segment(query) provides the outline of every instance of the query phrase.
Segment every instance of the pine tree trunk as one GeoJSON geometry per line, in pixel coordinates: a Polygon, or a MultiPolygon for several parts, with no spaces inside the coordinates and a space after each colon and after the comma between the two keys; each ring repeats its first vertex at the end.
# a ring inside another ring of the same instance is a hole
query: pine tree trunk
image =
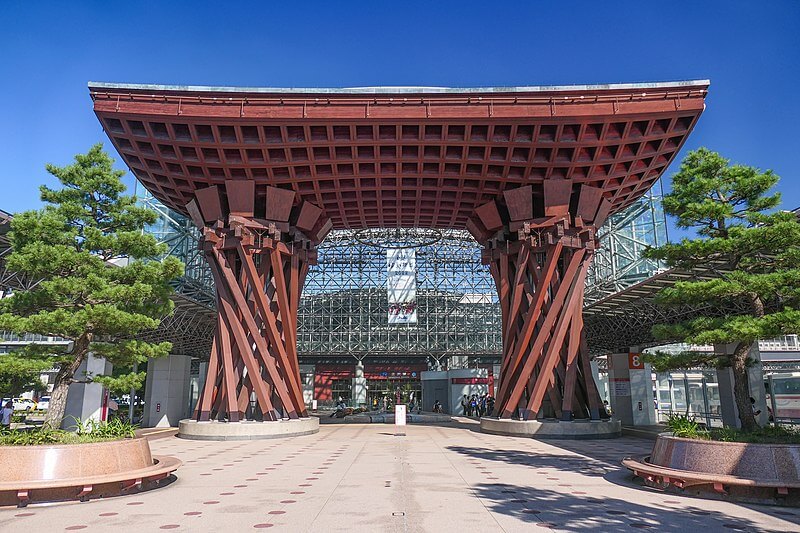
{"type": "Polygon", "coordinates": [[[89,340],[85,335],[76,340],[73,351],[74,359],[68,363],[62,365],[56,375],[47,413],[44,420],[43,425],[45,428],[56,429],[60,429],[65,413],[68,393],[70,385],[73,381],[74,376],[84,359],[88,351],[89,340]]]}
{"type": "Polygon", "coordinates": [[[734,398],[739,413],[739,417],[743,432],[753,432],[759,427],[756,421],[752,405],[750,398],[748,372],[746,362],[752,344],[745,342],[740,342],[736,347],[732,356],[732,366],[734,381],[734,398]]]}

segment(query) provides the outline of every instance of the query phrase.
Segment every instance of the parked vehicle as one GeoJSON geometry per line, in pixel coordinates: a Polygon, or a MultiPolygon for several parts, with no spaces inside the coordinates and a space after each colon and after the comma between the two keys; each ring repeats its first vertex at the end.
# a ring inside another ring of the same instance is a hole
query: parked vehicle
{"type": "Polygon", "coordinates": [[[35,410],[37,404],[33,400],[26,398],[12,398],[14,411],[28,411],[35,410]]]}
{"type": "Polygon", "coordinates": [[[765,378],[766,400],[770,421],[774,417],[795,419],[800,418],[800,372],[794,372],[790,373],[778,373],[772,374],[772,390],[770,390],[769,384],[769,380],[765,378]],[[773,392],[775,396],[775,406],[778,413],[772,413],[772,397],[773,392]]]}
{"type": "Polygon", "coordinates": [[[43,396],[38,400],[37,405],[37,409],[44,410],[48,410],[49,406],[50,396],[43,396]]]}

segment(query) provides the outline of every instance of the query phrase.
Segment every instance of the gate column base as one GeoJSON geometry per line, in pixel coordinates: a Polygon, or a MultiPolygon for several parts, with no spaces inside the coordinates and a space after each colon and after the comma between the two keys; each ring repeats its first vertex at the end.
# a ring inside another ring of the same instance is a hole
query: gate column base
{"type": "Polygon", "coordinates": [[[541,439],[588,440],[617,438],[621,436],[622,426],[619,420],[579,420],[567,422],[554,420],[521,420],[486,418],[480,418],[480,432],[490,434],[541,439]]]}
{"type": "Polygon", "coordinates": [[[315,417],[288,419],[263,422],[247,420],[233,423],[215,421],[201,422],[191,419],[180,420],[178,436],[185,439],[196,440],[211,440],[218,441],[241,440],[255,440],[292,437],[314,434],[319,431],[319,419],[315,417]]]}

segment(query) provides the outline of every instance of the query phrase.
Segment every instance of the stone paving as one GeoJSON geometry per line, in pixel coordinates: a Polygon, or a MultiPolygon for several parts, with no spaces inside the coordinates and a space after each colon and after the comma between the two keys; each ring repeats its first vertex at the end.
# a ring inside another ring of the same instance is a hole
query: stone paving
{"type": "Polygon", "coordinates": [[[32,505],[25,509],[5,508],[0,511],[0,532],[110,531],[246,531],[257,529],[296,531],[484,532],[489,531],[628,531],[635,528],[662,531],[800,531],[800,509],[745,505],[677,496],[639,487],[618,463],[624,456],[648,454],[652,441],[629,438],[600,441],[569,441],[549,442],[480,434],[472,421],[440,426],[409,425],[399,437],[391,424],[322,425],[319,434],[279,440],[224,442],[188,441],[173,437],[151,441],[154,453],[174,455],[184,461],[173,484],[159,489],[118,498],[79,503],[32,505]]]}

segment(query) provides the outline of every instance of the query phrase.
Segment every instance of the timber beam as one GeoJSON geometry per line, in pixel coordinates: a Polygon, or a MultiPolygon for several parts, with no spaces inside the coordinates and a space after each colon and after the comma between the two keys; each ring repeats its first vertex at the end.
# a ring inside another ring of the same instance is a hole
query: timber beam
{"type": "Polygon", "coordinates": [[[527,186],[504,191],[503,197],[481,205],[470,219],[468,226],[484,247],[482,262],[488,265],[497,286],[503,320],[503,359],[494,415],[503,418],[519,418],[527,420],[545,417],[597,419],[606,415],[599,410],[600,401],[590,368],[582,315],[584,285],[587,272],[597,245],[596,230],[608,216],[610,203],[601,189],[569,180],[554,180],[539,187],[527,186]]]}
{"type": "Polygon", "coordinates": [[[200,246],[213,274],[217,293],[218,319],[205,383],[194,414],[196,421],[223,420],[234,422],[245,420],[273,421],[307,416],[297,358],[296,333],[298,303],[308,265],[316,263],[316,246],[330,228],[330,221],[318,207],[302,200],[292,191],[266,187],[266,205],[256,205],[253,183],[227,180],[224,185],[199,189],[186,208],[202,233],[200,246]]]}

